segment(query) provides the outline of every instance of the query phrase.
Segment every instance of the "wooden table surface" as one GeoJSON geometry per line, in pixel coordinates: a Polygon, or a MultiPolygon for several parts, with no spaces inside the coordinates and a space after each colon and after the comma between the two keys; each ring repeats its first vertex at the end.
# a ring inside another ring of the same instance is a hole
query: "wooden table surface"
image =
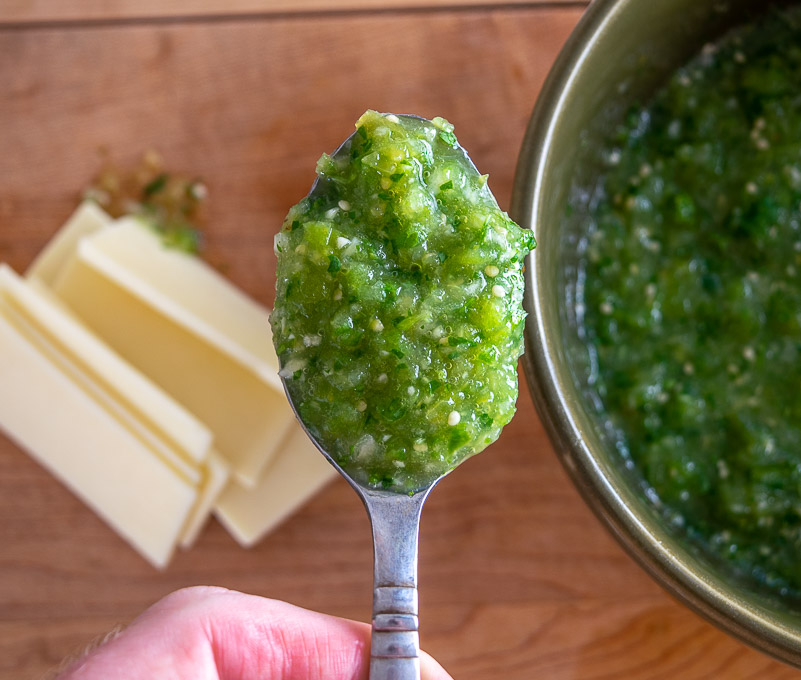
{"type": "MultiPolygon", "coordinates": [[[[203,176],[210,190],[206,257],[265,305],[272,303],[274,280],[273,236],[289,206],[308,190],[318,154],[335,147],[365,108],[448,117],[505,208],[509,201],[517,152],[526,122],[550,65],[586,6],[580,2],[461,2],[413,0],[190,0],[179,3],[154,0],[2,0],[0,12],[0,258],[21,272],[73,209],[80,190],[98,168],[97,148],[106,146],[121,163],[135,160],[147,147],[159,149],[171,167],[203,176]]],[[[457,678],[496,679],[784,679],[798,673],[731,639],[671,599],[628,558],[582,502],[558,463],[523,385],[516,417],[497,444],[453,473],[431,496],[423,516],[420,564],[422,643],[457,678]]],[[[46,472],[0,434],[0,679],[39,679],[59,660],[174,589],[193,584],[218,584],[346,617],[370,619],[371,547],[365,510],[347,485],[338,479],[251,551],[240,548],[214,520],[191,551],[178,554],[166,572],[156,572],[46,472]]]]}

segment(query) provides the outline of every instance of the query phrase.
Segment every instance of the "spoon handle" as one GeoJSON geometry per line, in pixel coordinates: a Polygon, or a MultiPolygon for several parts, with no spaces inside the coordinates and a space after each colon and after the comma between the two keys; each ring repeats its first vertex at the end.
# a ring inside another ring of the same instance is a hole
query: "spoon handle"
{"type": "Polygon", "coordinates": [[[430,488],[412,496],[387,493],[366,493],[364,499],[372,525],[374,549],[374,589],[371,645],[370,680],[420,680],[418,619],[417,566],[419,523],[423,504],[430,488]]]}

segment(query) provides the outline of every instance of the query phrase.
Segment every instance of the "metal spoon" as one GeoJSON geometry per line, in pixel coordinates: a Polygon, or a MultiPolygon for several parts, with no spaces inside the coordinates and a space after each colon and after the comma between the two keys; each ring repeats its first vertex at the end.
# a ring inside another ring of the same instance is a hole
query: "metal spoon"
{"type": "MultiPolygon", "coordinates": [[[[419,524],[423,505],[432,489],[444,475],[434,480],[427,486],[411,494],[372,489],[364,486],[353,479],[314,438],[300,416],[293,402],[286,381],[282,379],[289,402],[299,422],[317,448],[349,483],[364,503],[371,523],[374,549],[374,580],[370,671],[369,680],[420,680],[417,568],[419,524]]],[[[354,133],[331,155],[335,157],[349,154],[354,133]]],[[[308,194],[312,198],[323,189],[318,176],[308,194]]],[[[463,148],[459,147],[466,163],[473,165],[463,148]]],[[[398,117],[425,120],[417,116],[402,115],[398,117]]]]}

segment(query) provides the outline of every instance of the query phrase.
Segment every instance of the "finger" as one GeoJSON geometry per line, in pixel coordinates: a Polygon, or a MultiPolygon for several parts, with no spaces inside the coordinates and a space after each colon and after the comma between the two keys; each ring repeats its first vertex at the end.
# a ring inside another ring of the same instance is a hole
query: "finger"
{"type": "MultiPolygon", "coordinates": [[[[63,676],[60,680],[142,680],[156,677],[167,680],[366,680],[369,666],[369,625],[308,611],[285,603],[217,588],[186,588],[166,597],[144,613],[120,636],[94,652],[63,676]]],[[[424,680],[448,680],[450,676],[431,658],[424,654],[421,665],[424,680]]]]}

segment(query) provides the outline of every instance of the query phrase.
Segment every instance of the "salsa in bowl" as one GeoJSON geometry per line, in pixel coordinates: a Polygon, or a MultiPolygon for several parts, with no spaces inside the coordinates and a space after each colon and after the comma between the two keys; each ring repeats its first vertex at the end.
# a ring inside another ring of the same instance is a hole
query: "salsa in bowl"
{"type": "Polygon", "coordinates": [[[540,246],[528,269],[526,371],[539,410],[565,465],[585,497],[630,552],[670,591],[731,633],[791,663],[801,663],[801,484],[801,400],[794,386],[801,349],[801,266],[801,81],[801,10],[783,3],[757,8],[749,2],[622,1],[594,3],[559,57],[535,110],[520,157],[512,213],[522,226],[536,225],[540,246]]]}

